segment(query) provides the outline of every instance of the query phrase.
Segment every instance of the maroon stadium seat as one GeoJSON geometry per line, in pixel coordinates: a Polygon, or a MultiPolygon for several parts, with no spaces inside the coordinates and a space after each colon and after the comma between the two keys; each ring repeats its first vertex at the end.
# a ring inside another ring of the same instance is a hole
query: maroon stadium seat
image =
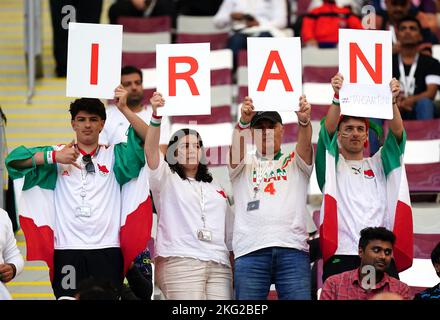
{"type": "Polygon", "coordinates": [[[317,66],[305,66],[303,69],[303,82],[309,82],[326,83],[330,83],[331,78],[338,72],[338,66],[325,67],[317,66]]]}
{"type": "Polygon", "coordinates": [[[227,46],[228,37],[229,37],[228,33],[208,34],[194,34],[182,33],[178,33],[176,37],[176,43],[203,43],[210,42],[210,49],[212,50],[225,49],[227,46]]]}
{"type": "Polygon", "coordinates": [[[154,52],[145,52],[141,53],[133,52],[123,52],[122,55],[122,65],[123,67],[129,65],[134,66],[140,69],[149,68],[155,68],[156,66],[156,53],[154,52]]]}
{"type": "Polygon", "coordinates": [[[123,25],[123,33],[146,33],[167,32],[171,31],[171,18],[168,16],[159,16],[155,17],[118,17],[118,24],[123,25]]]}
{"type": "Polygon", "coordinates": [[[405,165],[406,169],[409,187],[409,191],[412,193],[440,193],[440,162],[436,163],[422,164],[409,164],[405,165]]]}

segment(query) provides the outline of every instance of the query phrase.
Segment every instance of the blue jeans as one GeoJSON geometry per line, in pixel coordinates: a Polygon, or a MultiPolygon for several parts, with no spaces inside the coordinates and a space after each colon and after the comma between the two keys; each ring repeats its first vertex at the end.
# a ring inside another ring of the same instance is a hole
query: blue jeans
{"type": "MultiPolygon", "coordinates": [[[[232,50],[233,54],[234,68],[235,71],[238,66],[238,55],[239,51],[243,49],[247,49],[247,39],[248,35],[243,33],[237,32],[233,34],[229,38],[227,47],[232,50]]],[[[255,36],[262,37],[272,37],[271,33],[269,32],[262,32],[255,36]]]]}
{"type": "Polygon", "coordinates": [[[401,111],[401,115],[404,120],[426,120],[433,119],[434,117],[435,106],[432,100],[428,98],[422,98],[416,102],[411,112],[405,112],[401,111]]]}
{"type": "Polygon", "coordinates": [[[277,247],[270,247],[255,251],[235,259],[234,270],[234,281],[235,299],[240,300],[266,300],[270,289],[270,285],[274,282],[279,300],[311,300],[311,277],[309,256],[308,253],[296,249],[277,247]]]}

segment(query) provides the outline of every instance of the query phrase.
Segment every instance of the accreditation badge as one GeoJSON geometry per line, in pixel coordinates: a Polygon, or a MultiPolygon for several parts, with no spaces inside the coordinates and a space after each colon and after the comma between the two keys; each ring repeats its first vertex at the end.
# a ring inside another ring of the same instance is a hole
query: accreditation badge
{"type": "Polygon", "coordinates": [[[75,215],[77,218],[80,217],[87,217],[87,218],[91,217],[91,213],[92,211],[90,206],[88,205],[80,205],[82,206],[78,206],[75,211],[75,215]]]}

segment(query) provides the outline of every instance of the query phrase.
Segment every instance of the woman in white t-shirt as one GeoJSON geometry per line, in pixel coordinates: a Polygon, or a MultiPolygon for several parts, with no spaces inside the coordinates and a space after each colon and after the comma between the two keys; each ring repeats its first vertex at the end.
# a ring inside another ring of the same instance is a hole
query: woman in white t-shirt
{"type": "Polygon", "coordinates": [[[232,276],[229,257],[231,249],[232,215],[226,195],[222,188],[215,184],[205,162],[202,140],[196,130],[182,129],[172,135],[165,159],[159,150],[160,126],[161,117],[157,117],[157,108],[163,106],[165,102],[161,94],[156,92],[150,100],[153,109],[153,113],[145,142],[145,151],[148,165],[150,169],[150,186],[158,216],[158,223],[155,247],[155,262],[156,282],[167,299],[232,299],[232,276]]]}

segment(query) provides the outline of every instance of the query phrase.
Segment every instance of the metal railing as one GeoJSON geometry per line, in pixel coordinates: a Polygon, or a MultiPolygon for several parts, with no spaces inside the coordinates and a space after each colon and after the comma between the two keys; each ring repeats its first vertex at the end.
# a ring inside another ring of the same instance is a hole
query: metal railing
{"type": "Polygon", "coordinates": [[[41,15],[41,0],[25,0],[25,9],[24,13],[25,17],[24,21],[25,25],[25,52],[27,68],[27,96],[26,103],[30,104],[35,91],[35,82],[37,75],[37,66],[38,60],[41,64],[42,49],[41,15]]]}

